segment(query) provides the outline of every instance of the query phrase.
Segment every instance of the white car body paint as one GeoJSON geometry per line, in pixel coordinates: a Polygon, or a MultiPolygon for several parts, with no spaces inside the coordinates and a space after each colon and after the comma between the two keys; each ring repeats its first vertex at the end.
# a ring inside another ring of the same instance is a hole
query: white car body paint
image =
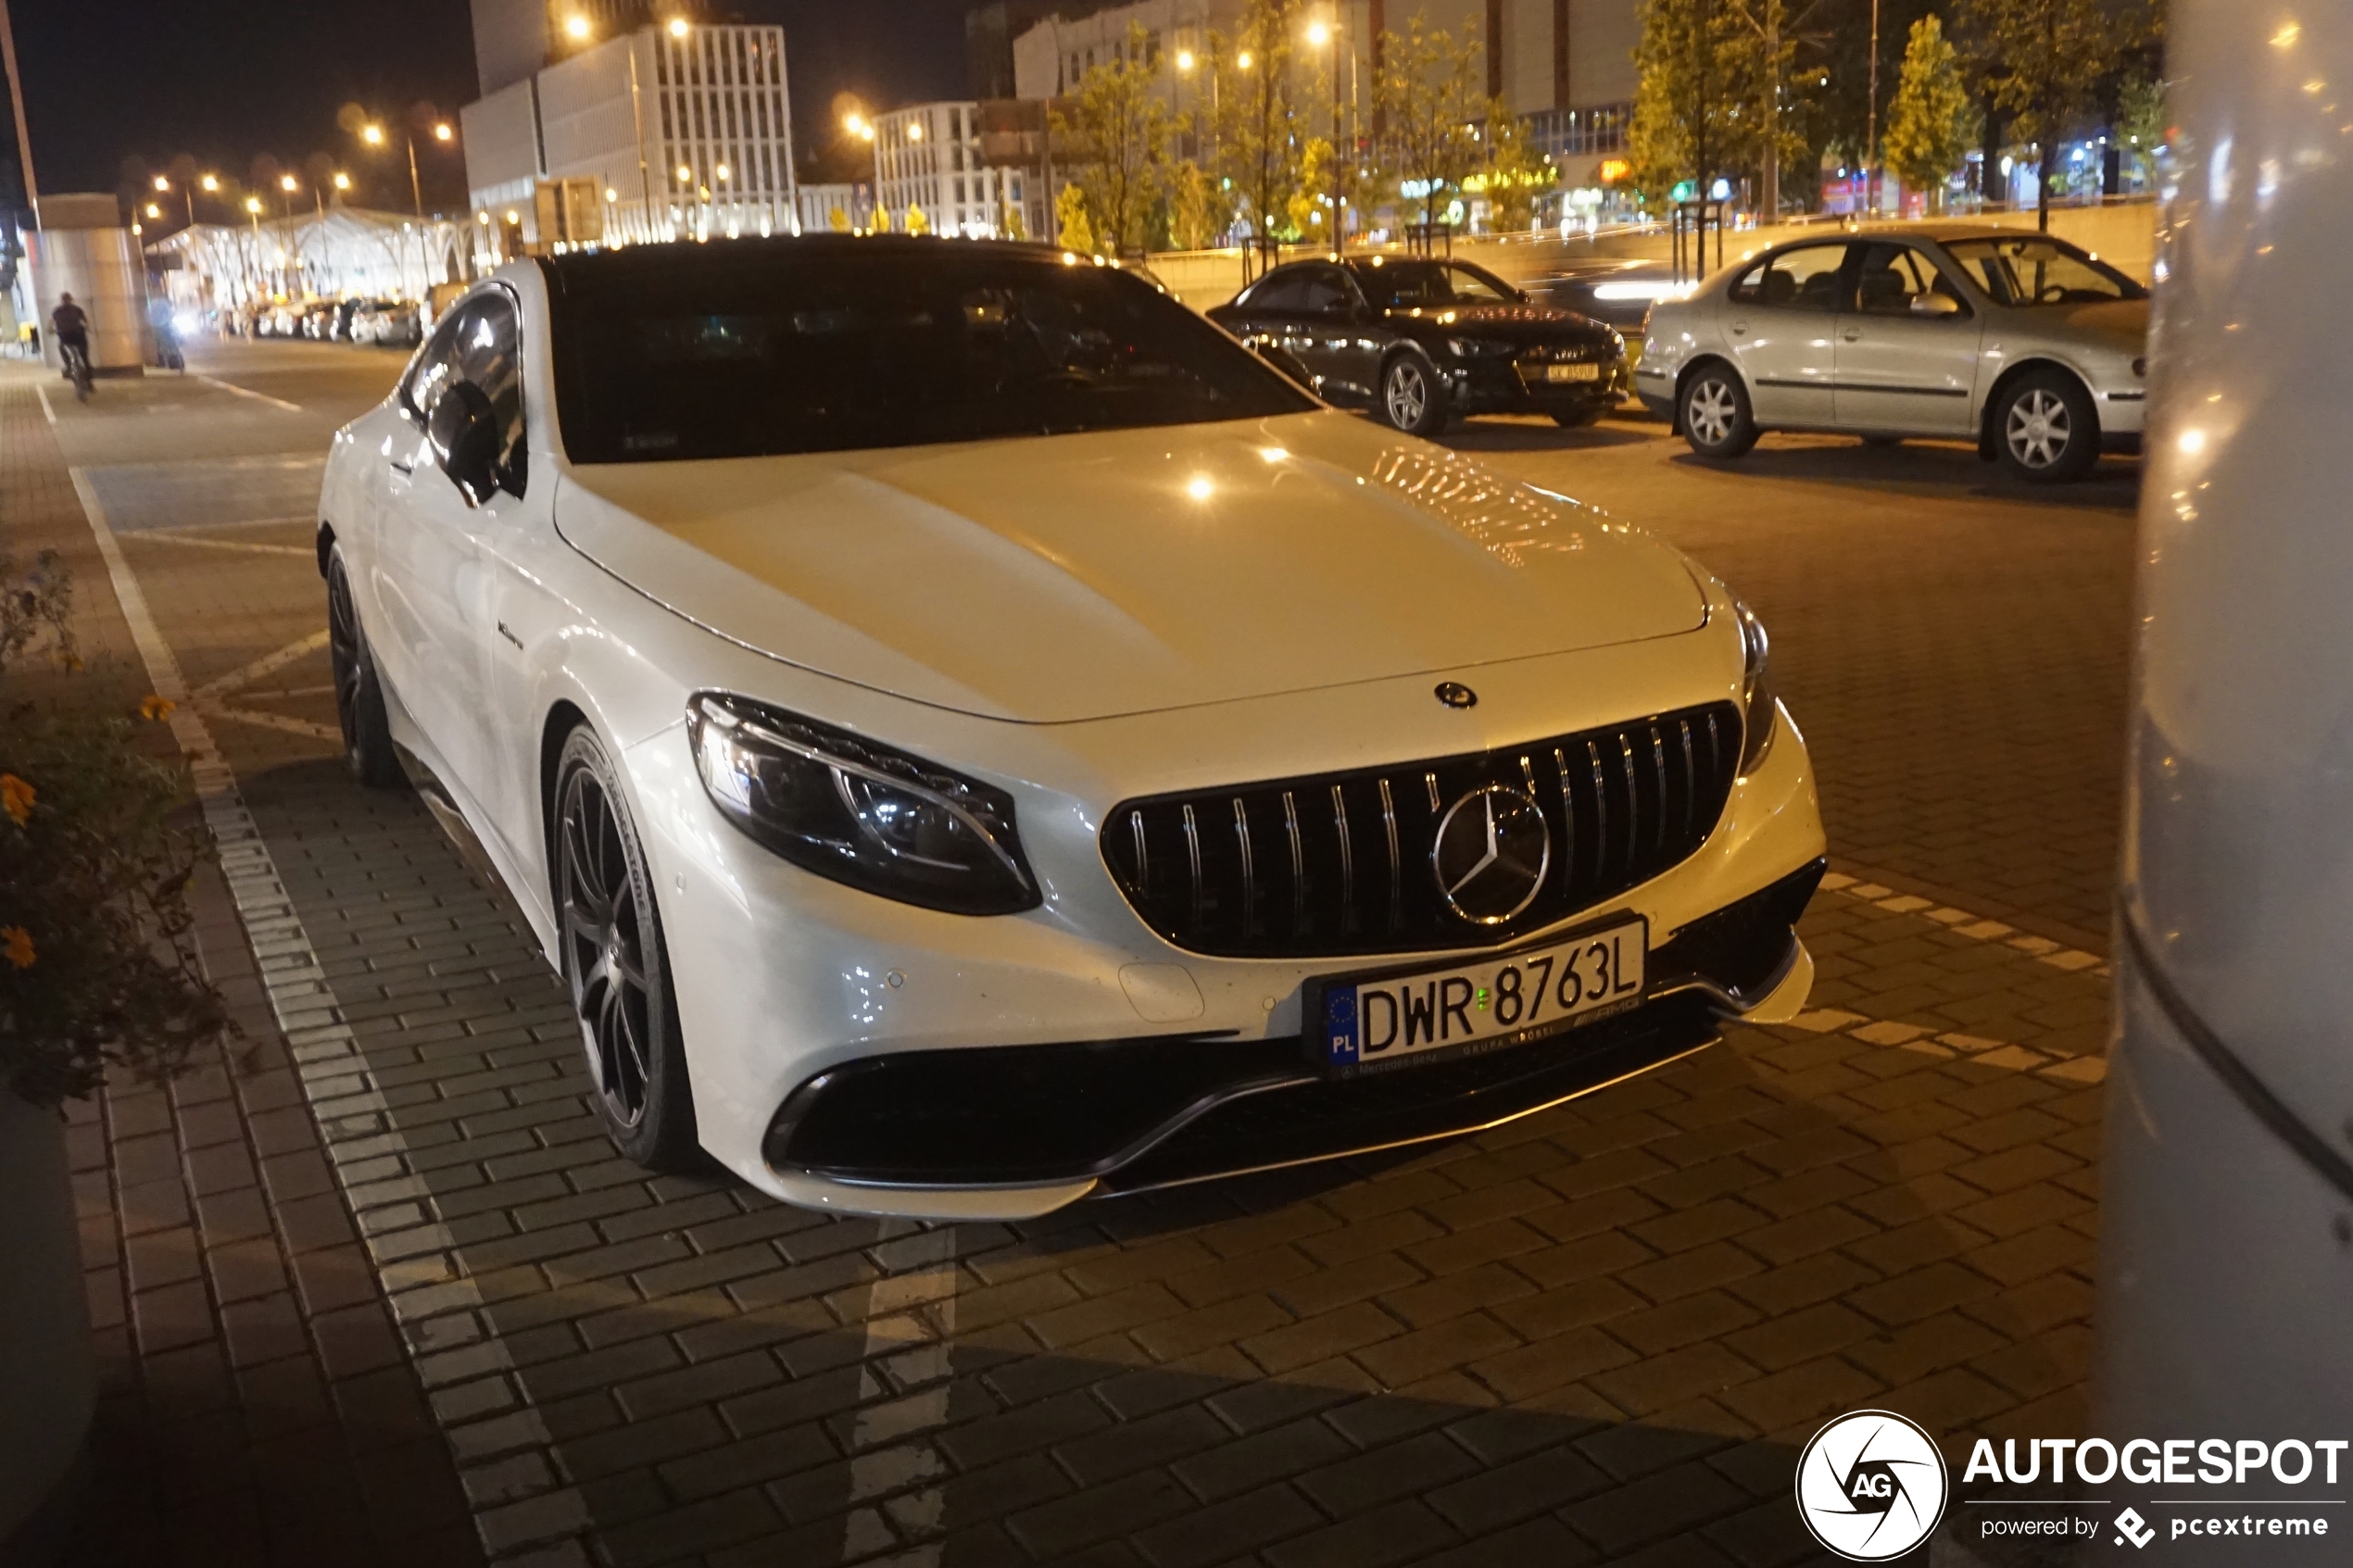
{"type": "MultiPolygon", "coordinates": [[[[526,262],[496,276],[522,305],[530,475],[525,493],[467,509],[396,397],[354,420],[330,457],[321,514],[349,558],[359,620],[383,654],[395,738],[434,772],[551,954],[556,938],[540,769],[550,714],[576,709],[613,756],[661,903],[702,1146],[754,1186],[809,1206],[949,1220],[1036,1215],[1090,1191],[1089,1180],[977,1187],[875,1187],[771,1168],[761,1139],[782,1100],[817,1073],[880,1052],[1231,1032],[1248,1040],[1297,1035],[1303,983],[1364,960],[1218,959],[1175,947],[1144,923],[1109,875],[1099,838],[1109,808],[1133,797],[1474,752],[1743,695],[1743,643],[1729,590],[1668,547],[1592,509],[1522,485],[1463,457],[1327,410],[1268,420],[782,458],[574,468],[566,460],[547,356],[543,274],[526,262]],[[787,864],[724,820],[703,788],[684,733],[690,695],[734,692],[900,747],[1009,792],[1043,904],[1023,914],[970,918],[894,902],[787,864]],[[1434,681],[1474,684],[1478,705],[1459,711],[1432,699],[1434,681]]],[[[1692,856],[1610,903],[1648,919],[1654,942],[1819,858],[1825,849],[1810,763],[1796,727],[1776,704],[1777,738],[1692,856]]],[[[1744,999],[1768,1019],[1794,1014],[1812,974],[1801,946],[1769,996],[1744,999]]]]}

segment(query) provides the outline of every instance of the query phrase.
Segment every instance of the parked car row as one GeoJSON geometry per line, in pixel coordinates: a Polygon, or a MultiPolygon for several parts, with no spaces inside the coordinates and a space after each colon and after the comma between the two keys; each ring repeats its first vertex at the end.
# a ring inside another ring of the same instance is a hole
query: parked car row
{"type": "Polygon", "coordinates": [[[384,298],[354,298],[339,300],[299,300],[264,306],[251,317],[250,335],[413,347],[422,340],[422,309],[413,302],[384,298]]]}
{"type": "Polygon", "coordinates": [[[1632,390],[1704,458],[1736,459],[1767,430],[1848,432],[1875,443],[1917,436],[1973,439],[1982,457],[2037,483],[2078,478],[2107,450],[2138,450],[2146,389],[2147,291],[2121,270],[2050,234],[1955,224],[1808,237],[1748,257],[1692,286],[1678,285],[1662,261],[1601,261],[1518,289],[1470,262],[1371,255],[1321,257],[1276,268],[1208,316],[1330,403],[1364,408],[1399,430],[1428,436],[1460,416],[1504,412],[1547,414],[1567,427],[1593,423],[1632,390]]]}

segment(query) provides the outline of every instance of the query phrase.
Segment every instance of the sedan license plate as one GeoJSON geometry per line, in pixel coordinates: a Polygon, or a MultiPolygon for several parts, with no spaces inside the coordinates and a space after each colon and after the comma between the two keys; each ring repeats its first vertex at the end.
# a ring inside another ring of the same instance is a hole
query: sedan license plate
{"type": "Polygon", "coordinates": [[[1553,383],[1591,382],[1600,379],[1601,367],[1597,363],[1551,364],[1543,367],[1543,380],[1553,383]]]}
{"type": "Polygon", "coordinates": [[[1647,946],[1647,921],[1633,918],[1567,939],[1466,964],[1371,977],[1337,977],[1320,982],[1310,999],[1320,1025],[1320,1060],[1326,1070],[1343,1075],[1447,1055],[1472,1054],[1513,1046],[1633,1007],[1642,999],[1647,946]]]}

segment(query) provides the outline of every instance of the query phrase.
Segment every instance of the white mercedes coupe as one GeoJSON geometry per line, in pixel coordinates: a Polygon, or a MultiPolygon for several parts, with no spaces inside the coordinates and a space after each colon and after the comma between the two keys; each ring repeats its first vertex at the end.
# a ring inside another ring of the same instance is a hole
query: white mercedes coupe
{"type": "Polygon", "coordinates": [[[1813,969],[1793,928],[1823,870],[1824,840],[1805,746],[1768,688],[1765,632],[1724,585],[1670,548],[1575,502],[1331,409],[1141,278],[1036,246],[828,236],[563,256],[510,266],[453,306],[385,401],[336,435],[317,535],[349,768],[369,785],[411,784],[526,912],[576,1005],[597,1100],[622,1151],[653,1167],[710,1156],[775,1197],[837,1211],[1020,1218],[1074,1200],[1440,1138],[1528,1114],[1705,1047],[1721,1018],[1785,1019],[1803,1004],[1813,969]]]}

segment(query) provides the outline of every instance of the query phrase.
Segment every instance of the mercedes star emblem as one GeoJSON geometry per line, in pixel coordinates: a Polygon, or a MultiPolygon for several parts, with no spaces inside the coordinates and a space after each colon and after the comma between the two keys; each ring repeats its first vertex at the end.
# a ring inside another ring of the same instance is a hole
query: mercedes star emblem
{"type": "Polygon", "coordinates": [[[1507,922],[1526,909],[1541,891],[1549,864],[1550,830],[1541,810],[1529,797],[1506,785],[1491,784],[1463,796],[1448,809],[1438,826],[1430,859],[1442,897],[1455,914],[1477,924],[1492,925],[1507,922]]]}
{"type": "Polygon", "coordinates": [[[1464,684],[1449,681],[1439,684],[1435,689],[1436,697],[1444,705],[1452,709],[1464,709],[1475,706],[1478,700],[1476,692],[1464,684]]]}

